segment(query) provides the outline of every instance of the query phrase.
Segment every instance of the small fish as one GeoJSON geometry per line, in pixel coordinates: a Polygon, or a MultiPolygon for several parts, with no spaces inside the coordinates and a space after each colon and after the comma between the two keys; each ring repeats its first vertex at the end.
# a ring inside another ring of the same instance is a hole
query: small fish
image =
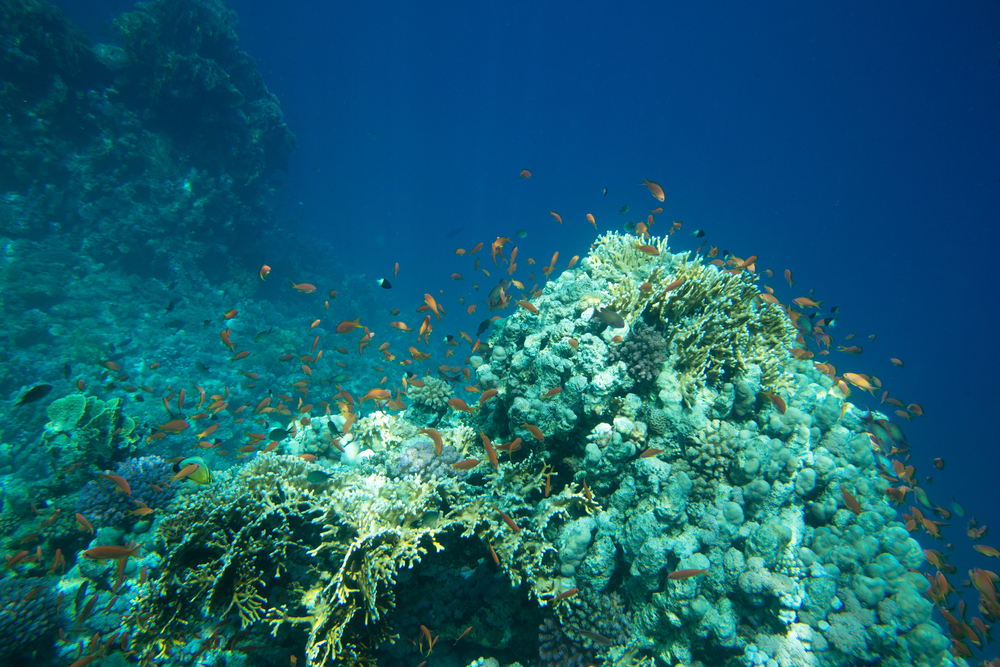
{"type": "Polygon", "coordinates": [[[260,267],[259,272],[259,276],[261,280],[264,280],[266,276],[271,272],[271,267],[265,264],[260,267]]]}
{"type": "Polygon", "coordinates": [[[630,221],[624,224],[624,230],[628,233],[632,233],[636,231],[637,227],[636,223],[630,221]]]}
{"type": "Polygon", "coordinates": [[[608,192],[608,188],[606,187],[604,187],[602,192],[602,196],[606,196],[608,192]]]}
{"type": "Polygon", "coordinates": [[[331,477],[328,473],[318,470],[311,470],[306,476],[307,482],[314,485],[318,485],[326,482],[331,477]]]}
{"type": "Polygon", "coordinates": [[[209,485],[212,481],[212,477],[211,472],[206,463],[201,457],[191,457],[178,462],[173,468],[176,474],[172,477],[172,481],[179,479],[186,478],[200,485],[209,485]]]}
{"type": "Polygon", "coordinates": [[[656,199],[661,202],[665,201],[665,195],[663,189],[658,183],[650,181],[644,178],[644,182],[640,183],[640,185],[645,185],[656,199]]]}
{"type": "Polygon", "coordinates": [[[274,331],[273,326],[267,330],[259,332],[254,336],[254,341],[259,343],[267,339],[274,331]]]}
{"type": "Polygon", "coordinates": [[[587,213],[586,216],[587,220],[593,225],[596,230],[597,227],[595,218],[592,213],[587,213]]]}
{"type": "Polygon", "coordinates": [[[166,314],[173,310],[175,305],[175,302],[172,298],[165,307],[164,309],[166,314]]]}
{"type": "Polygon", "coordinates": [[[527,231],[523,229],[520,229],[515,232],[515,236],[519,238],[526,238],[527,236],[527,231]]]}
{"type": "Polygon", "coordinates": [[[703,229],[698,229],[694,231],[693,230],[692,235],[696,238],[700,238],[704,237],[706,233],[703,229]]]}
{"type": "Polygon", "coordinates": [[[491,319],[487,319],[480,323],[476,334],[479,338],[490,326],[493,320],[491,319]]]}
{"type": "Polygon", "coordinates": [[[49,384],[42,384],[32,387],[15,402],[13,407],[19,407],[26,404],[34,403],[43,398],[50,393],[53,388],[53,386],[49,384]]]}
{"type": "Polygon", "coordinates": [[[313,285],[308,283],[303,283],[295,284],[294,281],[290,281],[292,286],[290,288],[306,294],[310,293],[315,292],[317,288],[313,285]]]}
{"type": "Polygon", "coordinates": [[[119,559],[129,557],[135,557],[142,545],[135,544],[127,546],[100,546],[89,549],[82,553],[83,557],[96,560],[119,559]]]}
{"type": "Polygon", "coordinates": [[[376,281],[378,285],[384,289],[391,289],[392,285],[387,279],[381,278],[376,281]]]}
{"type": "Polygon", "coordinates": [[[642,245],[638,244],[633,246],[634,249],[638,250],[643,253],[652,256],[658,256],[660,253],[658,249],[654,246],[650,245],[642,245]]]}
{"type": "Polygon", "coordinates": [[[561,216],[557,213],[551,210],[547,212],[554,217],[558,222],[560,225],[563,222],[561,216]]]}
{"type": "Polygon", "coordinates": [[[594,311],[594,316],[615,328],[620,328],[625,326],[625,322],[621,315],[615,311],[609,308],[596,308],[594,311]]]}
{"type": "Polygon", "coordinates": [[[905,366],[904,362],[901,360],[897,358],[890,358],[890,362],[894,365],[901,368],[905,366]]]}
{"type": "Polygon", "coordinates": [[[619,215],[621,215],[629,211],[629,207],[626,203],[619,211],[619,215]]]}
{"type": "Polygon", "coordinates": [[[681,569],[683,570],[678,570],[668,573],[667,578],[673,580],[682,580],[704,575],[708,573],[708,569],[681,569]]]}
{"type": "Polygon", "coordinates": [[[532,177],[532,175],[530,171],[526,169],[522,169],[519,175],[519,178],[524,179],[528,179],[532,177]]]}

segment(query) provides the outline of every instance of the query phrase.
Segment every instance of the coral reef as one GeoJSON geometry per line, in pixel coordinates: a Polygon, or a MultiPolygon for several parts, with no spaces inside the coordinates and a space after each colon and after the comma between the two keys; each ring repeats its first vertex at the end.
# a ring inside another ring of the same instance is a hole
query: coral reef
{"type": "Polygon", "coordinates": [[[43,581],[35,579],[5,579],[0,581],[0,659],[5,659],[15,655],[26,645],[55,630],[57,622],[55,596],[43,581]]]}
{"type": "Polygon", "coordinates": [[[79,493],[79,510],[95,527],[106,526],[117,526],[126,522],[133,522],[139,519],[135,511],[144,506],[154,510],[164,508],[175,495],[175,488],[169,484],[173,472],[170,465],[156,455],[129,459],[118,465],[116,472],[128,482],[131,492],[130,496],[122,493],[111,483],[101,478],[88,482],[79,493]]]}

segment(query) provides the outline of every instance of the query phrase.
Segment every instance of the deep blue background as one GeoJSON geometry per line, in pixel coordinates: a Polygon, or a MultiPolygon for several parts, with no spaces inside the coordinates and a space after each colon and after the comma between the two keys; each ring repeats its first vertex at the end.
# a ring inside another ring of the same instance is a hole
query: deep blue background
{"type": "MultiPolygon", "coordinates": [[[[666,190],[664,219],[686,222],[675,247],[694,248],[688,229],[705,228],[708,240],[774,269],[777,294],[786,301],[815,289],[816,298],[841,307],[837,336],[857,331],[864,356],[830,355],[838,369],[877,374],[896,397],[921,403],[928,415],[907,427],[920,475],[935,474],[930,496],[945,506],[953,493],[988,525],[1000,522],[995,492],[998,466],[996,359],[1000,204],[1000,9],[997,2],[761,3],[724,2],[672,7],[670,3],[505,3],[281,3],[241,0],[233,5],[239,14],[242,47],[254,56],[301,144],[275,202],[282,225],[336,241],[341,254],[330,261],[374,277],[390,275],[395,260],[403,266],[397,286],[401,295],[445,289],[447,305],[456,298],[449,274],[470,268],[451,253],[524,227],[530,233],[519,251],[546,263],[553,250],[582,255],[594,234],[583,214],[593,212],[602,230],[619,227],[629,217],[616,214],[624,203],[639,213],[659,205],[638,182],[648,176],[666,190]],[[779,276],[790,267],[800,286],[790,291],[779,276]],[[949,460],[944,474],[928,466],[934,455],[949,460]],[[546,212],[558,210],[566,222],[560,228],[546,212]],[[889,365],[891,355],[907,361],[903,370],[889,365]],[[516,178],[522,167],[535,173],[527,182],[516,178]],[[446,241],[447,229],[466,228],[446,241]]],[[[99,41],[116,6],[65,1],[59,3],[99,41]]],[[[962,528],[947,531],[961,552],[971,553],[962,528]]],[[[968,560],[989,568],[992,563],[973,553],[968,560]]],[[[1000,543],[999,525],[986,543],[1000,543]]]]}

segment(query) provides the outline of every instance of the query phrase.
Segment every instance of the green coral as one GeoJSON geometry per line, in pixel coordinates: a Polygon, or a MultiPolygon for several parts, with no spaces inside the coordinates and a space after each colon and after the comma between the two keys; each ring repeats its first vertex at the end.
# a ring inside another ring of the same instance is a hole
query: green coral
{"type": "Polygon", "coordinates": [[[121,401],[117,399],[106,402],[93,397],[85,397],[80,394],[73,394],[57,400],[48,406],[47,413],[50,421],[46,425],[43,440],[58,470],[63,470],[78,462],[91,463],[99,458],[109,462],[119,451],[127,451],[140,438],[135,432],[136,424],[132,418],[124,414],[121,401]]]}
{"type": "Polygon", "coordinates": [[[647,320],[657,320],[667,342],[673,368],[681,375],[682,390],[687,402],[691,403],[698,388],[736,380],[745,375],[750,364],[759,366],[762,372],[761,385],[766,388],[775,387],[790,356],[787,349],[794,347],[795,330],[790,320],[779,306],[761,301],[754,276],[748,272],[723,271],[697,262],[687,262],[676,268],[676,278],[684,282],[670,292],[657,294],[650,302],[644,314],[647,320]]]}
{"type": "Polygon", "coordinates": [[[551,546],[565,522],[597,507],[571,485],[541,502],[526,500],[527,494],[540,494],[546,469],[531,458],[487,475],[486,487],[471,486],[450,478],[427,482],[408,476],[394,481],[378,472],[308,463],[296,457],[262,454],[228,478],[222,472],[216,485],[182,500],[182,506],[160,524],[156,539],[165,558],[157,581],[142,594],[129,621],[146,658],[165,654],[175,642],[189,640],[194,627],[191,619],[238,616],[243,627],[267,625],[274,636],[284,626],[302,626],[308,634],[305,651],[309,664],[324,665],[336,660],[354,664],[370,661],[374,649],[394,635],[388,612],[395,607],[397,574],[439,551],[467,551],[469,538],[483,541],[471,549],[486,556],[491,545],[513,586],[527,585],[535,598],[551,597],[558,574],[558,557],[551,546]],[[520,529],[513,531],[496,507],[516,517],[520,529]],[[274,594],[277,586],[289,592],[283,600],[274,594]],[[321,481],[308,474],[322,470],[321,481]]]}

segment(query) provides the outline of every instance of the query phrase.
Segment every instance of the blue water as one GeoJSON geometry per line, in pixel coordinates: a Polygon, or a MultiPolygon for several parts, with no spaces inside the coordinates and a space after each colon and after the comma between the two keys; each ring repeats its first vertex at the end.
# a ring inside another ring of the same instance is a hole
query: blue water
{"type": "MultiPolygon", "coordinates": [[[[683,6],[595,3],[274,3],[242,1],[231,3],[239,17],[240,47],[252,56],[298,142],[269,199],[283,244],[259,255],[244,271],[273,267],[266,297],[286,303],[283,314],[290,317],[300,295],[279,289],[290,279],[340,291],[328,318],[334,322],[403,308],[402,319],[415,329],[424,292],[435,293],[453,316],[432,335],[473,331],[485,315],[484,291],[472,291],[472,260],[453,253],[525,229],[518,256],[544,263],[558,250],[560,269],[573,254],[583,256],[596,235],[584,214],[593,213],[599,231],[618,230],[660,205],[640,183],[647,177],[663,185],[663,220],[685,223],[671,245],[681,251],[699,246],[688,231],[705,229],[704,241],[742,256],[758,255],[758,271],[773,269],[768,283],[783,300],[810,295],[837,309],[836,345],[855,332],[862,356],[830,355],[838,370],[874,374],[904,403],[920,403],[926,415],[905,425],[919,477],[934,475],[928,491],[945,508],[954,495],[983,525],[1000,525],[995,482],[999,463],[996,413],[1000,395],[993,366],[999,296],[995,251],[1000,241],[1000,6],[995,2],[852,2],[826,6],[787,2],[752,5],[730,2],[683,6]],[[282,266],[300,252],[313,265],[310,276],[290,275],[282,266]],[[393,281],[391,292],[373,287],[379,277],[393,281]],[[945,472],[929,466],[938,455],[948,460],[945,472]],[[798,285],[791,289],[781,277],[790,268],[798,285]],[[333,247],[312,257],[313,240],[333,247]],[[461,312],[474,301],[480,304],[474,316],[461,312]],[[372,288],[351,298],[352,285],[372,288]]],[[[114,2],[57,2],[96,42],[108,39],[107,22],[126,7],[114,2]]],[[[946,532],[959,573],[993,563],[971,550],[961,517],[946,532]]],[[[212,304],[212,318],[236,304],[212,304]]]]}

